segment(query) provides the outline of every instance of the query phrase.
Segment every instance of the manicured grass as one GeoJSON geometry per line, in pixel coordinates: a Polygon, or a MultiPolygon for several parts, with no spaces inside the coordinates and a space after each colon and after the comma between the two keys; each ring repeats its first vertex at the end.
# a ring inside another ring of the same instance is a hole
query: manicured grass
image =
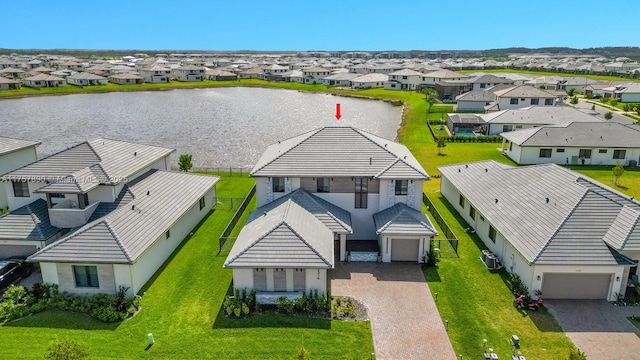
{"type": "Polygon", "coordinates": [[[616,190],[640,200],[640,187],[637,186],[640,184],[640,168],[625,168],[625,171],[619,180],[620,185],[614,185],[613,166],[570,166],[571,169],[586,175],[616,190]]]}
{"type": "Polygon", "coordinates": [[[609,81],[619,81],[636,82],[640,81],[640,80],[616,76],[599,75],[583,74],[577,74],[558,72],[532,71],[527,70],[507,69],[483,69],[481,70],[462,70],[457,72],[464,73],[482,72],[489,73],[499,73],[503,72],[516,73],[528,75],[545,76],[551,76],[574,77],[585,77],[594,79],[598,80],[609,81]]]}
{"type": "MultiPolygon", "coordinates": [[[[232,271],[221,267],[232,244],[228,243],[220,256],[216,256],[218,248],[218,237],[232,216],[234,210],[215,209],[156,275],[145,290],[140,313],[133,318],[120,324],[103,324],[85,315],[56,311],[50,311],[3,325],[0,329],[2,344],[2,359],[42,359],[46,355],[49,344],[54,339],[73,338],[85,346],[92,359],[142,359],[146,358],[179,359],[251,359],[284,359],[292,357],[303,343],[314,359],[368,359],[373,349],[371,332],[364,322],[346,322],[271,314],[251,316],[247,319],[228,320],[221,311],[223,298],[230,288],[232,271]],[[154,333],[156,344],[147,350],[147,333],[154,333]]],[[[244,197],[254,182],[250,177],[223,178],[218,184],[218,197],[244,197]]],[[[232,236],[237,236],[239,225],[232,236]]],[[[255,200],[249,207],[255,207],[255,200]]]]}
{"type": "Polygon", "coordinates": [[[640,318],[633,316],[635,317],[627,317],[627,318],[636,328],[640,329],[640,318]]]}

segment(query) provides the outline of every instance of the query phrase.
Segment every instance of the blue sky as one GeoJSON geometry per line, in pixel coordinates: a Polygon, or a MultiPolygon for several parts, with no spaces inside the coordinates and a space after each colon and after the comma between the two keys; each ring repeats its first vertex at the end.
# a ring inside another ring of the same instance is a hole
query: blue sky
{"type": "Polygon", "coordinates": [[[640,0],[626,0],[612,4],[601,1],[586,0],[578,1],[542,0],[524,2],[511,0],[405,1],[355,1],[351,0],[335,1],[284,0],[278,1],[218,1],[135,0],[121,1],[89,0],[21,0],[3,2],[3,29],[0,33],[0,48],[33,48],[187,50],[439,50],[483,49],[511,47],[539,47],[562,46],[581,48],[607,46],[640,46],[638,15],[640,11],[640,0]]]}

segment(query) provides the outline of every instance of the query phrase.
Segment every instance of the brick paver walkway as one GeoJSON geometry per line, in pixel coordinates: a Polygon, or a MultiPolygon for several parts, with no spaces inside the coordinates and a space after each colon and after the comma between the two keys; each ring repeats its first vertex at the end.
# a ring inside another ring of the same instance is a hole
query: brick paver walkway
{"type": "Polygon", "coordinates": [[[625,318],[632,315],[640,316],[640,307],[622,307],[614,306],[603,300],[547,300],[545,304],[568,336],[578,348],[586,354],[588,359],[609,360],[621,360],[640,359],[640,331],[625,318]]]}
{"type": "Polygon", "coordinates": [[[406,360],[413,359],[454,360],[456,356],[419,265],[415,263],[338,263],[335,269],[330,272],[332,295],[353,297],[363,303],[367,308],[372,328],[376,360],[399,359],[406,360]]]}

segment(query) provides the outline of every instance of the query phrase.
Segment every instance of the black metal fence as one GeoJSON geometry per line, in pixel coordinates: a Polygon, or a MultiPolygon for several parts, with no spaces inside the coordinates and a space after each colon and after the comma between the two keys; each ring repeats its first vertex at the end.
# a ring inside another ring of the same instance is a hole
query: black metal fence
{"type": "Polygon", "coordinates": [[[214,175],[223,176],[231,176],[229,177],[237,176],[241,177],[244,176],[248,176],[252,168],[242,167],[207,167],[205,168],[194,168],[193,172],[194,171],[206,173],[214,175]]]}
{"type": "Polygon", "coordinates": [[[442,231],[441,235],[445,237],[445,239],[434,239],[434,246],[440,249],[441,254],[446,252],[446,248],[441,247],[443,240],[446,240],[455,254],[458,255],[458,245],[459,241],[458,239],[437,209],[433,204],[426,194],[423,193],[423,202],[426,207],[431,214],[442,231]]]}
{"type": "Polygon", "coordinates": [[[254,183],[250,191],[247,195],[242,201],[238,207],[231,220],[222,233],[219,238],[219,249],[217,255],[219,255],[226,242],[230,238],[229,236],[238,222],[248,205],[251,200],[255,195],[256,191],[256,187],[254,183]]]}
{"type": "Polygon", "coordinates": [[[244,201],[244,198],[233,198],[219,197],[214,198],[215,202],[215,208],[220,209],[228,210],[232,210],[236,209],[240,207],[244,201]]]}

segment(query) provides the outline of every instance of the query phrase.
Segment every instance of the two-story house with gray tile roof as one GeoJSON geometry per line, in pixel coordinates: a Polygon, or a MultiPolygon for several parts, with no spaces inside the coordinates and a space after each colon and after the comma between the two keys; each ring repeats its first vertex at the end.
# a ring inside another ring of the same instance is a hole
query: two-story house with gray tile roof
{"type": "Polygon", "coordinates": [[[357,258],[358,250],[366,249],[378,254],[379,262],[403,261],[422,262],[425,254],[429,249],[429,241],[437,232],[422,211],[422,184],[430,178],[416,159],[405,146],[352,127],[324,127],[270,145],[250,173],[256,180],[257,207],[240,234],[224,266],[234,270],[234,287],[239,288],[251,288],[265,292],[319,289],[323,293],[326,289],[327,273],[336,262],[357,258]]]}
{"type": "Polygon", "coordinates": [[[197,224],[215,204],[215,186],[219,177],[169,172],[172,149],[135,143],[101,138],[82,143],[12,171],[2,176],[11,212],[0,218],[0,257],[21,256],[40,264],[44,282],[58,284],[61,291],[78,294],[115,293],[121,285],[129,289],[130,294],[136,294],[197,224]]]}

